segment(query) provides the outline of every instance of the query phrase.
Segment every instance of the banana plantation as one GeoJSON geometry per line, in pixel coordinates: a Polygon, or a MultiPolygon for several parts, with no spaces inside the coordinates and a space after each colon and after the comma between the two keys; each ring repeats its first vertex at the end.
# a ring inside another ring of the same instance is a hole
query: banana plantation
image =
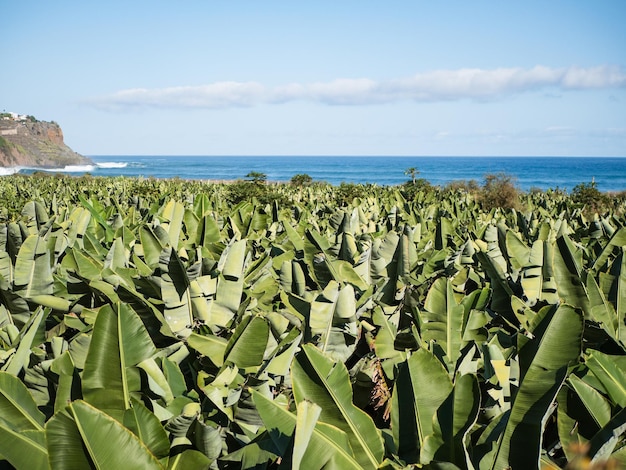
{"type": "Polygon", "coordinates": [[[519,209],[483,208],[469,192],[426,189],[406,195],[400,187],[365,186],[353,199],[329,185],[270,185],[272,198],[250,197],[233,204],[229,185],[177,180],[9,176],[0,182],[0,467],[23,469],[477,469],[619,468],[626,465],[626,206],[622,202],[595,214],[559,190],[521,194],[519,209]]]}

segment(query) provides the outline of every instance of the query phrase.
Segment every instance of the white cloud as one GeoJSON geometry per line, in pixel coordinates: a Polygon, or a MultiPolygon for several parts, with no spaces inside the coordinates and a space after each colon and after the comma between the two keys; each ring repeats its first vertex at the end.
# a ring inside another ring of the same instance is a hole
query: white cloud
{"type": "Polygon", "coordinates": [[[612,66],[555,68],[537,66],[530,69],[516,68],[440,70],[419,73],[411,77],[379,81],[368,79],[341,79],[319,83],[295,83],[271,88],[256,82],[221,82],[200,86],[186,86],[156,89],[132,89],[124,90],[90,101],[94,106],[112,109],[130,107],[195,108],[214,109],[251,106],[266,103],[278,104],[294,101],[307,101],[331,105],[366,105],[405,101],[433,102],[468,99],[475,100],[496,100],[512,94],[550,89],[562,92],[570,90],[621,88],[626,87],[626,74],[622,69],[612,66]]]}
{"type": "Polygon", "coordinates": [[[219,82],[211,84],[198,86],[184,86],[155,89],[149,89],[139,88],[123,90],[104,97],[90,101],[98,107],[115,109],[122,107],[152,107],[175,108],[203,108],[207,109],[251,106],[264,101],[267,91],[263,85],[253,82],[219,82]]]}

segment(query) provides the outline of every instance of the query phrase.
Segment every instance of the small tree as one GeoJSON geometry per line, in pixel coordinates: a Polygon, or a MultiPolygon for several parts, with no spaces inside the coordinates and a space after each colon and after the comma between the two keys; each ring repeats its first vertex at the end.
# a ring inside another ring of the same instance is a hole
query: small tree
{"type": "Polygon", "coordinates": [[[302,186],[306,186],[310,185],[312,181],[312,177],[310,175],[306,174],[296,174],[291,178],[290,182],[292,185],[301,187],[302,186]]]}
{"type": "Polygon", "coordinates": [[[250,171],[245,177],[250,179],[248,180],[256,184],[265,184],[265,183],[267,179],[267,175],[264,173],[254,171],[250,171]]]}
{"type": "Polygon", "coordinates": [[[418,169],[414,167],[408,167],[404,172],[405,175],[409,175],[411,176],[411,180],[414,186],[416,183],[416,175],[418,175],[420,173],[418,169]]]}
{"type": "Polygon", "coordinates": [[[479,199],[484,208],[488,210],[497,207],[504,209],[518,209],[520,204],[519,196],[519,192],[515,185],[515,178],[505,173],[498,173],[496,174],[489,174],[485,175],[485,182],[479,195],[479,199]]]}
{"type": "Polygon", "coordinates": [[[602,212],[607,209],[610,198],[599,190],[598,191],[596,181],[592,179],[591,183],[581,183],[575,186],[572,191],[572,201],[578,204],[584,205],[586,213],[602,212]]]}

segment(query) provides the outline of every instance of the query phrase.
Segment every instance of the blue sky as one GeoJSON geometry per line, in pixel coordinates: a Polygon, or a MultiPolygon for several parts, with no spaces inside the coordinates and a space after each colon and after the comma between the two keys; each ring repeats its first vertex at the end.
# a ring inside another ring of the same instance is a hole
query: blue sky
{"type": "Polygon", "coordinates": [[[0,76],[0,108],[61,123],[67,144],[84,155],[590,155],[626,156],[626,3],[622,1],[416,1],[323,1],[311,2],[263,1],[103,2],[0,0],[0,30],[2,69],[0,76]]]}

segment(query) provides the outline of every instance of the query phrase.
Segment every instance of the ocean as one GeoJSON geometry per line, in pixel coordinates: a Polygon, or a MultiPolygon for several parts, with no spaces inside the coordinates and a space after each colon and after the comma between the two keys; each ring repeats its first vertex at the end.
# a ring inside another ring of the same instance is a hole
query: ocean
{"type": "MultiPolygon", "coordinates": [[[[577,184],[595,182],[600,191],[626,191],[626,158],[614,157],[414,157],[298,156],[91,156],[95,165],[73,166],[52,170],[77,175],[87,173],[97,176],[113,176],[169,178],[174,177],[185,179],[218,180],[244,179],[247,173],[253,171],[266,174],[268,181],[285,182],[297,174],[308,174],[316,181],[323,181],[336,185],[343,183],[371,183],[381,185],[395,185],[405,183],[410,177],[405,174],[405,170],[412,167],[419,171],[418,178],[423,178],[434,185],[443,185],[456,180],[476,180],[482,184],[485,175],[503,172],[515,177],[518,188],[525,191],[532,188],[572,190],[577,184]]],[[[17,169],[0,168],[0,172],[6,174],[16,172],[32,173],[34,169],[17,169]]]]}

